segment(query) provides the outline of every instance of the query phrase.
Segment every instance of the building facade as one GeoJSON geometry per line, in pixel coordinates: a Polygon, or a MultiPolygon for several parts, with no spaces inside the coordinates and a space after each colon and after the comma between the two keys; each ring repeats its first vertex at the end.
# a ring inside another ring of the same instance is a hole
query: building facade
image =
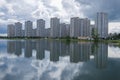
{"type": "Polygon", "coordinates": [[[84,21],[83,34],[84,37],[89,37],[90,35],[90,20],[87,18],[85,18],[84,21]]]}
{"type": "Polygon", "coordinates": [[[37,32],[36,30],[37,33],[37,37],[44,37],[45,35],[45,20],[41,19],[37,20],[37,32]]]}
{"type": "Polygon", "coordinates": [[[96,28],[98,32],[99,38],[107,38],[108,34],[108,17],[107,13],[99,12],[101,13],[97,13],[97,15],[95,23],[96,28]]]}
{"type": "Polygon", "coordinates": [[[15,24],[15,37],[21,37],[22,35],[22,23],[18,22],[16,23],[15,24]]]}
{"type": "Polygon", "coordinates": [[[72,19],[71,17],[70,24],[70,37],[72,37],[77,38],[80,34],[80,18],[78,17],[73,17],[72,19]]]}
{"type": "Polygon", "coordinates": [[[66,26],[67,36],[71,37],[70,36],[70,24],[66,24],[66,26]]]}
{"type": "Polygon", "coordinates": [[[15,37],[15,25],[11,24],[10,23],[7,27],[7,36],[10,37],[15,37]]]}
{"type": "Polygon", "coordinates": [[[85,18],[82,19],[78,17],[73,17],[75,18],[71,18],[70,25],[70,37],[76,37],[74,38],[82,37],[80,38],[85,37],[89,37],[90,35],[90,20],[87,18],[83,19],[85,18]]]}
{"type": "Polygon", "coordinates": [[[67,28],[65,23],[61,23],[60,26],[60,37],[67,37],[67,28]]]}
{"type": "Polygon", "coordinates": [[[51,18],[50,23],[51,30],[50,35],[50,37],[54,38],[59,37],[60,29],[60,19],[55,17],[56,18],[51,18]]]}
{"type": "Polygon", "coordinates": [[[32,34],[33,28],[32,30],[33,24],[34,23],[30,21],[26,21],[25,24],[25,37],[32,37],[33,36],[32,34]]]}

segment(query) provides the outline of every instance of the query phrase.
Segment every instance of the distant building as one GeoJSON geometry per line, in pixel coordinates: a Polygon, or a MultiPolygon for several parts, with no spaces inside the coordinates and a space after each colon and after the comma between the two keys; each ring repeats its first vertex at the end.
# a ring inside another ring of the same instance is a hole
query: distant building
{"type": "Polygon", "coordinates": [[[40,19],[38,20],[37,21],[37,37],[44,37],[45,35],[45,20],[41,19],[40,19]]]}
{"type": "Polygon", "coordinates": [[[66,24],[67,36],[70,36],[70,24],[66,24]]]}
{"type": "Polygon", "coordinates": [[[32,32],[33,22],[29,21],[26,21],[25,24],[25,36],[27,37],[31,37],[32,36],[32,32]]]}
{"type": "Polygon", "coordinates": [[[70,37],[76,37],[74,38],[83,37],[89,37],[90,35],[90,20],[88,18],[82,19],[81,19],[78,17],[73,17],[72,19],[71,17],[70,26],[70,37]]]}
{"type": "Polygon", "coordinates": [[[78,17],[73,17],[72,19],[71,17],[70,24],[70,37],[72,37],[76,38],[80,35],[79,31],[80,33],[79,29],[80,31],[80,18],[78,17]]]}
{"type": "Polygon", "coordinates": [[[60,37],[66,37],[67,35],[67,28],[65,23],[61,23],[60,26],[60,37]]]}
{"type": "Polygon", "coordinates": [[[85,39],[90,37],[90,20],[87,18],[83,19],[80,19],[80,22],[79,35],[80,38],[85,38],[85,39]]]}
{"type": "Polygon", "coordinates": [[[56,18],[51,18],[50,23],[51,30],[50,35],[53,39],[54,38],[59,37],[60,27],[60,19],[55,17],[56,18]]]}
{"type": "Polygon", "coordinates": [[[108,34],[108,17],[107,13],[99,12],[101,13],[97,13],[97,15],[95,25],[97,29],[99,37],[102,38],[107,38],[108,34]]]}
{"type": "Polygon", "coordinates": [[[25,37],[25,30],[22,30],[22,37],[25,37]]]}
{"type": "Polygon", "coordinates": [[[90,20],[87,18],[85,18],[84,21],[83,34],[84,37],[89,37],[90,35],[90,20]]]}
{"type": "Polygon", "coordinates": [[[32,29],[32,37],[37,37],[37,32],[36,34],[37,30],[36,28],[34,29],[32,29]]]}
{"type": "Polygon", "coordinates": [[[18,22],[16,23],[15,24],[15,37],[21,37],[22,35],[22,23],[18,22]]]}
{"type": "Polygon", "coordinates": [[[10,23],[7,27],[7,36],[10,37],[15,37],[15,25],[11,24],[10,23]]]}
{"type": "Polygon", "coordinates": [[[47,28],[46,30],[45,28],[45,37],[50,37],[50,34],[51,28],[47,28]]]}

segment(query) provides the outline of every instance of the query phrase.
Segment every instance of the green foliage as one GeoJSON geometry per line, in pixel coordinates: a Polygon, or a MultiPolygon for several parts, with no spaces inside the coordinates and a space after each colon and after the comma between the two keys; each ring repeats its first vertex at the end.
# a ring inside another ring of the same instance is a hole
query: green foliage
{"type": "Polygon", "coordinates": [[[113,33],[112,35],[112,32],[108,38],[110,40],[120,40],[120,33],[113,33]]]}
{"type": "Polygon", "coordinates": [[[94,28],[92,28],[92,32],[91,33],[92,37],[95,41],[96,43],[99,39],[98,31],[94,28]]]}

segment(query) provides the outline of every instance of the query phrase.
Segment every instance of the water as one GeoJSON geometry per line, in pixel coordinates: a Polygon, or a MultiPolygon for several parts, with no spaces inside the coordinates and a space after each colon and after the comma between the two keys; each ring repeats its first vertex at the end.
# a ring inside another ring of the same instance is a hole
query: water
{"type": "Polygon", "coordinates": [[[112,44],[99,43],[87,42],[68,42],[56,40],[44,40],[40,39],[42,40],[0,40],[0,80],[120,80],[120,47],[112,45],[112,44]]]}

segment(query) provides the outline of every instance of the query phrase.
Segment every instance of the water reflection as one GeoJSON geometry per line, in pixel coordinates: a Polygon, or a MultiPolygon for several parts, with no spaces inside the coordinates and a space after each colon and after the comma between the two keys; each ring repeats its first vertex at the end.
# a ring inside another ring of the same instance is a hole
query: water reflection
{"type": "Polygon", "coordinates": [[[18,57],[19,56],[22,54],[22,42],[20,41],[15,41],[15,53],[18,57]]]}
{"type": "Polygon", "coordinates": [[[79,43],[71,43],[70,46],[70,61],[73,62],[87,61],[90,59],[90,43],[86,43],[80,42],[82,43],[77,44],[79,43]]]}
{"type": "Polygon", "coordinates": [[[60,51],[60,43],[57,41],[51,41],[50,44],[50,61],[59,61],[60,51]]]}
{"type": "Polygon", "coordinates": [[[45,49],[45,44],[44,40],[36,40],[36,50],[37,54],[36,52],[36,58],[41,60],[45,58],[45,53],[44,55],[45,49]]]}
{"type": "Polygon", "coordinates": [[[120,64],[120,48],[110,44],[101,43],[85,42],[74,42],[66,43],[65,41],[53,40],[46,40],[42,39],[38,40],[32,40],[28,39],[26,40],[17,40],[1,41],[0,44],[0,80],[80,80],[78,79],[85,80],[120,80],[120,75],[119,77],[120,72],[120,68],[119,70],[120,64]]]}
{"type": "Polygon", "coordinates": [[[103,43],[99,43],[85,42],[72,42],[69,44],[67,44],[64,42],[56,40],[44,40],[40,39],[42,40],[30,40],[18,41],[20,40],[16,41],[7,41],[7,50],[9,54],[13,53],[17,55],[18,56],[19,56],[23,53],[24,53],[24,57],[29,58],[33,56],[32,53],[33,55],[33,50],[37,51],[36,52],[36,59],[41,60],[43,60],[45,57],[45,52],[46,50],[50,52],[50,59],[49,57],[50,61],[51,61],[55,62],[60,60],[60,56],[61,57],[69,56],[70,58],[70,60],[68,60],[72,63],[87,62],[89,62],[91,58],[92,60],[94,57],[94,61],[96,65],[96,68],[103,69],[101,68],[105,68],[107,67],[108,57],[108,45],[103,43]],[[24,49],[24,52],[22,52],[22,49],[24,49]],[[93,56],[92,58],[90,57],[93,56]]]}
{"type": "Polygon", "coordinates": [[[96,67],[99,68],[105,68],[107,66],[108,56],[108,45],[106,44],[101,44],[103,43],[99,44],[98,43],[97,53],[96,51],[95,57],[96,67]]]}
{"type": "Polygon", "coordinates": [[[8,41],[7,44],[7,52],[11,54],[15,52],[15,41],[8,41]]]}
{"type": "Polygon", "coordinates": [[[32,57],[32,41],[30,40],[25,40],[25,51],[24,49],[25,53],[25,57],[30,58],[28,57],[32,57]]]}

